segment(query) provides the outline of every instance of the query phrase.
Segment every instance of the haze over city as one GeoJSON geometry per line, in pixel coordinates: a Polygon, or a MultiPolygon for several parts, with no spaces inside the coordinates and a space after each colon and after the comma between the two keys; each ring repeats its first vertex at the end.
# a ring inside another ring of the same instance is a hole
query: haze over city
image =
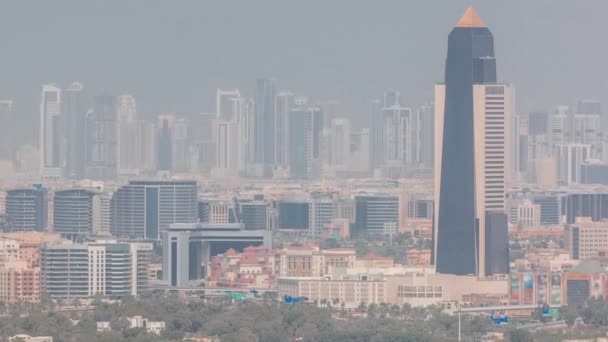
{"type": "Polygon", "coordinates": [[[0,342],[231,341],[393,341],[535,341],[606,342],[608,299],[608,52],[604,41],[608,33],[606,1],[309,1],[294,3],[275,1],[172,2],[111,0],[97,3],[25,1],[1,4],[0,36],[5,51],[0,60],[0,342]]]}

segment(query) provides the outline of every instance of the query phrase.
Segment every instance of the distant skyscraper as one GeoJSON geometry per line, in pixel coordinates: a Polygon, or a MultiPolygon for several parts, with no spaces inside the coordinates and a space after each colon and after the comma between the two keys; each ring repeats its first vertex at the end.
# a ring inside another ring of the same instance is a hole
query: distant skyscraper
{"type": "Polygon", "coordinates": [[[287,159],[291,177],[299,179],[306,179],[312,177],[314,167],[313,162],[319,158],[319,148],[323,118],[322,113],[318,107],[298,107],[291,110],[288,119],[289,124],[287,132],[288,136],[287,147],[288,145],[287,159]]]}
{"type": "Polygon", "coordinates": [[[602,159],[603,149],[602,143],[603,137],[601,123],[601,107],[599,103],[591,100],[583,100],[579,102],[573,115],[572,142],[580,144],[587,144],[591,146],[591,158],[602,159]]]}
{"type": "Polygon", "coordinates": [[[234,106],[234,98],[240,98],[240,92],[238,89],[230,90],[217,89],[216,94],[216,114],[219,120],[230,121],[234,119],[234,115],[235,111],[234,106]]]}
{"type": "Polygon", "coordinates": [[[591,158],[592,146],[587,144],[573,144],[560,144],[554,145],[553,151],[553,155],[555,159],[557,168],[557,181],[562,185],[572,185],[581,183],[581,167],[587,160],[591,158]]]}
{"type": "Polygon", "coordinates": [[[62,144],[61,103],[61,89],[53,85],[42,85],[42,91],[40,109],[40,134],[39,141],[40,147],[41,167],[40,169],[43,177],[57,178],[61,176],[61,170],[63,166],[62,144]]]}
{"type": "Polygon", "coordinates": [[[83,91],[83,85],[78,82],[74,82],[63,92],[62,107],[62,116],[64,117],[65,125],[66,157],[65,176],[74,179],[80,179],[85,178],[86,174],[87,148],[87,133],[86,135],[87,122],[83,91]]]}
{"type": "Polygon", "coordinates": [[[370,155],[369,159],[371,168],[376,168],[382,163],[383,155],[383,130],[384,122],[382,112],[383,103],[378,99],[373,99],[370,105],[370,127],[371,127],[369,135],[370,139],[369,146],[370,144],[370,155]]]}
{"type": "Polygon", "coordinates": [[[294,94],[289,91],[282,91],[277,94],[275,108],[276,113],[275,130],[276,137],[275,140],[275,164],[284,166],[287,162],[286,158],[287,154],[286,147],[287,135],[288,119],[290,111],[294,106],[294,94]]]}
{"type": "Polygon", "coordinates": [[[432,170],[434,163],[434,111],[433,106],[427,105],[423,105],[418,108],[417,113],[418,130],[417,139],[417,154],[416,158],[419,165],[424,169],[432,170]]]}
{"type": "Polygon", "coordinates": [[[158,153],[157,160],[157,170],[170,171],[172,168],[172,151],[173,153],[172,143],[173,125],[176,118],[172,115],[158,115],[158,134],[157,145],[158,143],[157,152],[158,153]]]}
{"type": "Polygon", "coordinates": [[[350,165],[351,144],[350,141],[351,132],[349,120],[344,118],[335,118],[331,120],[331,126],[330,157],[331,164],[335,169],[345,171],[349,169],[350,165]]]}
{"type": "Polygon", "coordinates": [[[117,126],[116,97],[108,95],[94,97],[93,111],[89,113],[88,123],[89,127],[88,132],[89,147],[87,171],[88,178],[102,180],[112,180],[116,178],[117,174],[117,145],[118,137],[117,126]]]}
{"type": "Polygon", "coordinates": [[[169,224],[176,223],[195,223],[198,217],[197,196],[197,184],[193,181],[131,181],[126,185],[121,187],[114,194],[112,201],[113,218],[112,231],[113,235],[120,237],[126,237],[144,239],[158,239],[161,230],[168,228],[169,224]]]}
{"type": "Polygon", "coordinates": [[[12,140],[14,138],[14,134],[11,130],[12,124],[11,126],[12,120],[17,119],[13,116],[14,112],[14,102],[11,100],[0,100],[0,160],[10,160],[13,158],[13,154],[16,148],[16,146],[12,140]]]}
{"type": "Polygon", "coordinates": [[[171,137],[171,149],[172,147],[171,158],[172,170],[175,172],[186,172],[189,168],[189,146],[188,127],[189,123],[185,118],[176,119],[173,125],[171,137]]]}
{"type": "Polygon", "coordinates": [[[263,172],[264,176],[270,176],[272,167],[274,166],[275,146],[276,133],[275,132],[275,105],[276,87],[274,79],[262,78],[258,78],[256,82],[255,96],[254,142],[255,162],[263,167],[263,172]]]}
{"type": "Polygon", "coordinates": [[[118,173],[121,175],[131,175],[138,174],[142,167],[140,151],[142,142],[142,138],[140,130],[140,122],[137,118],[137,112],[136,101],[134,97],[130,95],[122,95],[117,97],[117,113],[118,135],[118,173]]]}
{"type": "Polygon", "coordinates": [[[12,231],[42,231],[46,228],[47,222],[47,192],[43,187],[38,186],[30,188],[14,189],[7,191],[6,198],[6,214],[9,226],[12,231]]]}
{"type": "Polygon", "coordinates": [[[445,75],[445,85],[436,86],[436,149],[435,176],[436,206],[434,238],[434,255],[437,272],[449,274],[474,274],[482,276],[499,273],[509,273],[508,251],[507,218],[505,211],[505,185],[509,168],[509,135],[511,96],[509,86],[496,84],[496,64],[494,56],[493,36],[473,8],[469,8],[449,35],[445,75]]]}
{"type": "Polygon", "coordinates": [[[550,141],[552,145],[563,144],[568,144],[571,140],[571,120],[570,107],[561,105],[555,108],[553,112],[551,113],[549,127],[550,141]]]}

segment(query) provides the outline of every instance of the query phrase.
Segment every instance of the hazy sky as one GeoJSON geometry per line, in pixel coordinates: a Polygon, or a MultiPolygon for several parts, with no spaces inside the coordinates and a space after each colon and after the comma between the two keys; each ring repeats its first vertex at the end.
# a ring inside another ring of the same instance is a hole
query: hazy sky
{"type": "MultiPolygon", "coordinates": [[[[413,106],[432,99],[434,82],[442,81],[448,33],[471,2],[494,33],[499,80],[515,83],[519,111],[527,111],[575,101],[579,97],[597,98],[608,106],[608,0],[491,0],[475,1],[453,0],[342,0],[268,1],[262,0],[222,1],[135,1],[115,0],[93,1],[5,1],[0,2],[0,43],[0,98],[13,98],[17,101],[20,128],[37,123],[40,85],[48,81],[66,86],[72,80],[81,80],[91,96],[105,88],[113,94],[131,93],[137,97],[139,111],[146,117],[168,112],[186,116],[212,109],[216,87],[239,88],[246,95],[252,95],[255,77],[268,76],[276,78],[279,86],[320,99],[338,99],[343,113],[362,119],[367,113],[369,99],[387,88],[400,88],[406,105],[413,106]]],[[[29,128],[25,136],[34,140],[38,132],[29,128]]]]}

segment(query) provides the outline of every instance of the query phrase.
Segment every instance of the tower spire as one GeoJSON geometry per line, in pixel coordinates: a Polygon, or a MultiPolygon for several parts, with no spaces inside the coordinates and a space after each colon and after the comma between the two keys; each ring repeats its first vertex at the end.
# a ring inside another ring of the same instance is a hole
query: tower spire
{"type": "Polygon", "coordinates": [[[457,23],[454,27],[465,27],[469,28],[478,27],[486,27],[485,23],[477,13],[473,7],[474,6],[469,6],[465,13],[457,23]]]}

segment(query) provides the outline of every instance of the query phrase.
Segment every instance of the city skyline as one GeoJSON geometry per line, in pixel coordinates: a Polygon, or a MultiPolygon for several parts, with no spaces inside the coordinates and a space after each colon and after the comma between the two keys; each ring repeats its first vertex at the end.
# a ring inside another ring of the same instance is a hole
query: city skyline
{"type": "MultiPolygon", "coordinates": [[[[391,17],[403,12],[404,20],[380,22],[380,13],[371,6],[355,3],[344,19],[344,26],[331,25],[331,15],[338,15],[338,4],[332,4],[316,16],[327,33],[326,38],[312,36],[304,29],[301,18],[280,5],[273,6],[268,2],[249,9],[255,14],[269,8],[282,14],[276,22],[254,29],[269,33],[269,39],[301,52],[289,57],[283,52],[275,53],[276,58],[296,63],[276,63],[268,49],[246,58],[232,54],[233,48],[221,40],[223,31],[239,43],[248,44],[251,35],[239,30],[239,20],[231,26],[220,25],[219,34],[210,35],[205,24],[216,20],[202,13],[206,21],[160,5],[139,14],[137,2],[125,7],[122,15],[115,18],[116,27],[102,33],[95,25],[86,25],[82,32],[67,31],[69,36],[87,45],[89,41],[79,37],[88,33],[108,46],[121,47],[123,61],[116,57],[101,59],[107,52],[88,55],[71,47],[58,49],[65,44],[61,39],[55,46],[47,43],[34,44],[39,38],[31,34],[49,19],[16,23],[12,27],[30,26],[22,34],[33,43],[25,52],[30,57],[29,71],[18,77],[20,63],[11,56],[5,56],[6,62],[15,66],[5,70],[6,79],[20,78],[20,82],[0,83],[0,94],[14,100],[20,117],[33,119],[40,84],[54,82],[64,87],[76,79],[86,85],[88,98],[105,90],[115,94],[131,94],[138,98],[140,115],[150,118],[159,114],[172,113],[189,118],[200,112],[213,111],[216,88],[238,88],[247,96],[253,96],[254,80],[258,77],[275,77],[278,81],[278,89],[290,89],[324,100],[334,99],[340,101],[343,114],[353,118],[353,127],[361,127],[367,114],[367,102],[386,88],[401,89],[407,106],[417,106],[432,99],[431,85],[441,79],[441,73],[435,66],[440,63],[445,49],[439,43],[450,28],[447,23],[469,4],[456,1],[442,5],[447,9],[436,14],[430,5],[393,4],[404,11],[386,11],[385,15],[391,17]],[[154,51],[146,37],[148,31],[158,33],[161,42],[178,35],[190,37],[198,31],[209,43],[210,59],[194,57],[199,49],[178,38],[165,48],[157,47],[158,54],[142,52],[139,42],[150,52],[154,51]],[[359,49],[380,48],[384,39],[403,42],[394,46],[395,54],[370,58],[369,53],[353,53],[359,49]],[[186,52],[184,66],[179,68],[160,62],[159,57],[167,57],[169,50],[186,52]],[[356,22],[362,18],[362,10],[369,12],[372,24],[367,31],[355,28],[356,22]],[[153,67],[164,82],[141,82],[150,78],[141,72],[153,67]],[[121,35],[116,31],[133,22],[141,22],[141,28],[121,35]],[[168,14],[157,29],[151,21],[163,9],[168,14]],[[305,50],[307,44],[321,52],[327,61],[305,50]],[[412,27],[425,27],[421,37],[413,36],[412,27]],[[361,46],[348,34],[362,35],[361,46]],[[302,38],[306,44],[299,46],[290,36],[302,38]],[[288,26],[280,26],[288,18],[296,24],[288,26]],[[178,93],[167,84],[180,84],[178,93]],[[337,67],[328,73],[326,69],[332,64],[337,67]],[[344,46],[344,53],[332,46],[344,46]],[[51,62],[54,68],[41,68],[51,62]],[[361,77],[357,76],[354,67],[359,68],[361,77]],[[380,61],[387,69],[376,67],[380,61]],[[285,33],[273,32],[280,27],[285,33]],[[52,53],[39,53],[45,48],[52,53]],[[68,52],[67,58],[58,58],[68,52]]],[[[583,15],[598,15],[606,4],[600,1],[577,4],[540,1],[532,3],[518,3],[482,2],[474,3],[487,19],[494,23],[495,33],[502,40],[497,49],[506,58],[499,72],[523,94],[518,102],[518,111],[525,112],[542,109],[555,105],[573,103],[579,98],[595,98],[603,102],[608,100],[601,90],[606,85],[596,72],[607,54],[594,41],[605,35],[608,28],[603,23],[585,31],[585,40],[576,40],[586,25],[574,25],[573,21],[583,15]],[[554,25],[544,21],[543,11],[547,11],[563,25],[554,25]],[[584,60],[574,51],[588,51],[584,60]],[[572,49],[560,49],[562,44],[572,49]]],[[[60,27],[73,25],[89,19],[93,24],[111,15],[110,9],[101,5],[96,7],[97,17],[77,6],[71,9],[76,16],[66,18],[65,11],[57,14],[53,20],[60,27]]],[[[18,127],[26,133],[15,137],[34,144],[36,139],[22,124],[18,127]]],[[[309,14],[313,5],[302,5],[294,13],[309,14]]],[[[65,5],[60,2],[46,10],[50,13],[60,11],[65,5]]],[[[20,47],[14,37],[7,37],[7,47],[20,47]]],[[[224,5],[216,5],[208,13],[223,13],[224,5]]],[[[9,4],[9,9],[21,14],[26,8],[9,4]]],[[[239,16],[242,23],[250,20],[239,16]]],[[[595,22],[589,18],[583,22],[595,22]]]]}

